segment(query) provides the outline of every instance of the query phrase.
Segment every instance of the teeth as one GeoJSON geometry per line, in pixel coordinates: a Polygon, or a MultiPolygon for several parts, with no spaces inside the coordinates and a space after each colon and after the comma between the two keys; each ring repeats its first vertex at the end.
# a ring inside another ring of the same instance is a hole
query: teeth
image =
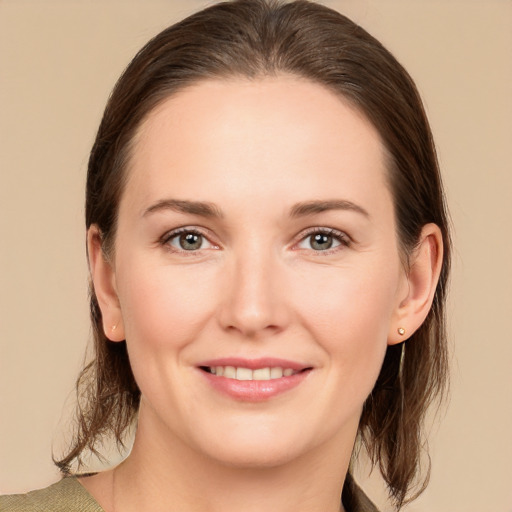
{"type": "Polygon", "coordinates": [[[270,369],[270,378],[273,379],[282,378],[283,376],[283,369],[278,367],[276,367],[270,369]]]}
{"type": "Polygon", "coordinates": [[[223,376],[223,377],[242,381],[255,380],[260,380],[258,381],[277,379],[284,377],[288,377],[298,373],[298,372],[290,368],[272,367],[267,367],[253,370],[248,368],[228,366],[218,366],[214,367],[210,367],[209,369],[211,373],[219,377],[223,376]]]}
{"type": "Polygon", "coordinates": [[[269,380],[271,377],[271,372],[270,368],[260,368],[262,369],[253,370],[252,375],[253,380],[269,380]]]}
{"type": "Polygon", "coordinates": [[[223,376],[227,378],[237,379],[236,378],[236,368],[231,366],[226,366],[225,368],[224,366],[223,376]]]}
{"type": "Polygon", "coordinates": [[[253,371],[250,369],[240,367],[236,369],[236,380],[252,380],[253,375],[253,371]]]}

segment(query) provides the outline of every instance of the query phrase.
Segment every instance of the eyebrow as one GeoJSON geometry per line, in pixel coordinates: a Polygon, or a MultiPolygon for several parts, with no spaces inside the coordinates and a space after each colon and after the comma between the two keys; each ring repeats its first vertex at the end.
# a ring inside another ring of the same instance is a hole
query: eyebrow
{"type": "MultiPolygon", "coordinates": [[[[162,199],[143,211],[143,217],[156,212],[170,210],[180,213],[190,214],[210,218],[224,218],[223,212],[214,203],[198,201],[171,199],[162,199]]],[[[293,218],[302,217],[316,214],[331,210],[344,210],[353,211],[369,218],[369,213],[362,207],[348,200],[335,199],[333,200],[316,200],[297,203],[290,209],[290,216],[293,218]]]]}
{"type": "Polygon", "coordinates": [[[212,218],[222,218],[223,216],[222,212],[215,204],[207,202],[171,199],[165,199],[157,202],[145,210],[142,215],[143,217],[153,213],[165,210],[171,210],[180,213],[192,214],[195,215],[212,218]]]}
{"type": "Polygon", "coordinates": [[[290,217],[299,217],[316,214],[331,210],[346,210],[353,211],[369,218],[370,214],[362,207],[348,200],[334,199],[336,200],[330,200],[310,201],[298,203],[292,207],[290,217]]]}

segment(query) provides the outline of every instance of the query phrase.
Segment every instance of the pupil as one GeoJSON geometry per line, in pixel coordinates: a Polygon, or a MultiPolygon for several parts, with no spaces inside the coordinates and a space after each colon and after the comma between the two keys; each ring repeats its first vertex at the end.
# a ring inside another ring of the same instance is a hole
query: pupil
{"type": "Polygon", "coordinates": [[[313,249],[321,250],[325,250],[330,248],[332,245],[332,236],[325,234],[319,233],[315,235],[314,236],[311,245],[313,249]]]}
{"type": "Polygon", "coordinates": [[[185,250],[195,250],[200,248],[202,243],[202,236],[192,233],[185,233],[180,236],[180,246],[185,250]]]}

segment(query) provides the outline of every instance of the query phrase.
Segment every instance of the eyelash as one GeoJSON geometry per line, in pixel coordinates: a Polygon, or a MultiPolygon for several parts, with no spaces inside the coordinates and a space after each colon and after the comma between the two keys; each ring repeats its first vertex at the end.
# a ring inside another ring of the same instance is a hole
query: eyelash
{"type": "Polygon", "coordinates": [[[179,253],[185,256],[190,257],[196,256],[200,253],[201,249],[197,250],[192,250],[178,249],[171,246],[170,243],[172,240],[178,237],[183,234],[190,234],[199,236],[208,241],[214,248],[218,248],[217,245],[210,241],[209,237],[205,235],[205,233],[198,229],[193,227],[183,227],[170,231],[163,235],[159,241],[159,243],[163,246],[169,251],[173,253],[179,253]]]}
{"type": "MultiPolygon", "coordinates": [[[[344,232],[331,228],[310,228],[304,231],[297,237],[297,241],[293,243],[294,250],[307,250],[322,256],[326,256],[350,246],[352,242],[351,238],[344,232]],[[340,244],[336,246],[325,250],[315,250],[311,248],[307,249],[295,248],[300,243],[316,235],[325,235],[331,237],[340,244]]],[[[216,250],[220,247],[217,244],[213,243],[205,233],[194,227],[182,227],[168,232],[160,238],[159,243],[172,253],[179,253],[185,256],[196,256],[202,251],[201,249],[188,251],[184,249],[178,249],[171,246],[169,242],[183,234],[190,234],[199,236],[207,240],[216,250]]]]}
{"type": "MultiPolygon", "coordinates": [[[[351,246],[352,241],[351,238],[344,232],[331,228],[323,228],[313,227],[315,228],[310,228],[300,234],[298,242],[294,243],[294,247],[300,243],[316,235],[323,235],[330,236],[340,244],[336,246],[325,250],[305,249],[321,256],[327,256],[351,246]]],[[[299,248],[295,250],[304,250],[299,248]]]]}

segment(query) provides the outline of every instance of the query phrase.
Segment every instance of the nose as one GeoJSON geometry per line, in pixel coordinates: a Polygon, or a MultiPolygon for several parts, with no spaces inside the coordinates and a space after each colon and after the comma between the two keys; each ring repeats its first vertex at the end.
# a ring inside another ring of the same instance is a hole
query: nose
{"type": "Polygon", "coordinates": [[[277,257],[268,251],[246,251],[234,257],[222,280],[223,284],[222,298],[219,314],[219,320],[223,329],[240,334],[247,338],[256,338],[281,332],[286,328],[290,318],[289,309],[286,299],[286,289],[283,268],[277,257]]]}

